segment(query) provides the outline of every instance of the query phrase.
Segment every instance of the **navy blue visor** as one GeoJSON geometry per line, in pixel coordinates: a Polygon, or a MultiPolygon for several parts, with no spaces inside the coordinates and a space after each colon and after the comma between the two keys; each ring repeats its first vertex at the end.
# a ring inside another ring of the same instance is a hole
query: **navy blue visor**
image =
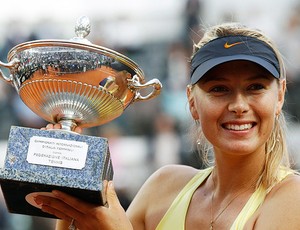
{"type": "Polygon", "coordinates": [[[268,44],[256,38],[247,36],[242,36],[227,36],[215,39],[209,42],[199,49],[193,57],[191,61],[191,84],[195,84],[211,69],[218,65],[229,61],[240,60],[245,60],[253,62],[261,66],[271,73],[275,78],[280,78],[280,66],[278,60],[274,51],[268,44]]]}

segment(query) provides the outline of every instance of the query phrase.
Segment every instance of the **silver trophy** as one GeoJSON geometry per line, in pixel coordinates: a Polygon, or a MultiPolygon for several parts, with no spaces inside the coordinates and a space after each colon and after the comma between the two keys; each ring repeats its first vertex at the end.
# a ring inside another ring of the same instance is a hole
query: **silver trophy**
{"type": "Polygon", "coordinates": [[[159,95],[162,85],[156,78],[145,83],[144,73],[135,62],[123,55],[110,49],[92,44],[86,38],[90,31],[90,25],[88,17],[82,17],[77,20],[75,31],[77,36],[70,40],[37,40],[20,44],[11,49],[8,54],[8,63],[0,62],[0,66],[10,69],[8,77],[0,70],[1,77],[7,82],[12,84],[27,107],[43,119],[51,123],[60,123],[63,129],[51,131],[12,126],[9,136],[5,166],[0,172],[0,182],[8,210],[14,213],[51,217],[53,216],[41,212],[38,206],[34,201],[34,196],[41,193],[51,195],[52,189],[58,189],[90,202],[104,204],[105,198],[102,193],[102,182],[106,179],[112,179],[113,172],[107,140],[103,138],[77,134],[72,131],[78,126],[84,128],[99,126],[109,122],[120,116],[129,105],[138,101],[144,101],[159,95]],[[140,92],[145,88],[148,93],[144,95],[140,92]]]}

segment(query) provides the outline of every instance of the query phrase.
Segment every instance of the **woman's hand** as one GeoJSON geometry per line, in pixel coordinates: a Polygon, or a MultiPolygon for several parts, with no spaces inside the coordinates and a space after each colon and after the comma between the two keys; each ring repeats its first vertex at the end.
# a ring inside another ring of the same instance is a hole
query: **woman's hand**
{"type": "Polygon", "coordinates": [[[52,192],[55,197],[43,196],[39,195],[35,197],[35,202],[41,206],[42,211],[46,212],[55,216],[67,222],[67,225],[62,223],[62,226],[67,226],[71,224],[72,220],[74,225],[81,230],[92,230],[99,229],[104,230],[108,229],[119,230],[133,230],[132,226],[126,214],[119,201],[113,185],[113,181],[104,181],[104,189],[107,199],[107,203],[103,206],[98,206],[93,204],[87,203],[64,193],[56,190],[52,192]]]}
{"type": "MultiPolygon", "coordinates": [[[[61,129],[61,124],[57,123],[58,124],[49,124],[45,127],[41,128],[41,130],[46,130],[57,129],[61,129]]],[[[75,132],[81,134],[82,132],[82,128],[78,127],[76,127],[74,131],[75,132]]]]}
{"type": "MultiPolygon", "coordinates": [[[[133,230],[132,226],[124,210],[119,201],[113,185],[113,181],[104,181],[103,184],[104,197],[106,197],[106,202],[105,206],[101,206],[88,203],[57,190],[52,191],[53,196],[45,196],[39,195],[34,198],[36,203],[40,206],[42,211],[53,215],[62,220],[63,221],[58,221],[57,229],[68,229],[68,227],[72,222],[76,227],[77,229],[84,230],[93,230],[97,229],[106,230],[110,229],[117,230],[133,230]]],[[[61,124],[49,124],[45,127],[41,128],[42,130],[61,129],[61,124]]],[[[78,133],[82,133],[82,129],[80,127],[76,127],[74,131],[78,133]]]]}

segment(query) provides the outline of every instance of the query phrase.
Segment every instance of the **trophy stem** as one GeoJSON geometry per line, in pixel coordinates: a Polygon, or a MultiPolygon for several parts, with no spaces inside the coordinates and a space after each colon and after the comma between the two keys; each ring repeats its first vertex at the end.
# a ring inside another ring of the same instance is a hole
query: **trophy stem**
{"type": "Polygon", "coordinates": [[[74,120],[70,119],[61,119],[63,120],[59,120],[58,123],[61,124],[62,130],[69,131],[74,131],[77,126],[77,125],[74,120]]]}

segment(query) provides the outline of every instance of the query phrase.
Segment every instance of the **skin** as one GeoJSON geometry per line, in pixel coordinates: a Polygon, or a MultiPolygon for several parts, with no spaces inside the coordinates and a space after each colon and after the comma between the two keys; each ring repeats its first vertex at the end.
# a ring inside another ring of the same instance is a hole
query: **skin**
{"type": "MultiPolygon", "coordinates": [[[[218,66],[209,71],[195,86],[186,88],[191,113],[194,119],[201,123],[204,134],[213,146],[215,154],[215,171],[196,189],[189,206],[186,218],[186,229],[209,229],[211,219],[217,218],[214,225],[215,229],[229,229],[246,202],[255,190],[254,185],[258,178],[265,162],[264,145],[272,131],[276,114],[280,113],[284,102],[285,84],[284,79],[279,82],[264,69],[256,64],[246,61],[232,61],[218,66]]],[[[42,210],[55,215],[64,220],[58,222],[57,229],[66,229],[74,217],[75,225],[82,230],[94,229],[151,230],[155,228],[175,198],[185,185],[198,171],[190,166],[170,165],[160,169],[147,180],[138,193],[127,211],[127,217],[119,202],[112,184],[108,183],[105,189],[107,195],[108,207],[98,207],[88,204],[62,193],[54,192],[56,198],[37,196],[35,201],[42,205],[42,210]]],[[[300,225],[300,180],[298,176],[291,175],[275,186],[267,196],[264,202],[246,224],[245,229],[289,229],[298,229],[300,225]]]]}

